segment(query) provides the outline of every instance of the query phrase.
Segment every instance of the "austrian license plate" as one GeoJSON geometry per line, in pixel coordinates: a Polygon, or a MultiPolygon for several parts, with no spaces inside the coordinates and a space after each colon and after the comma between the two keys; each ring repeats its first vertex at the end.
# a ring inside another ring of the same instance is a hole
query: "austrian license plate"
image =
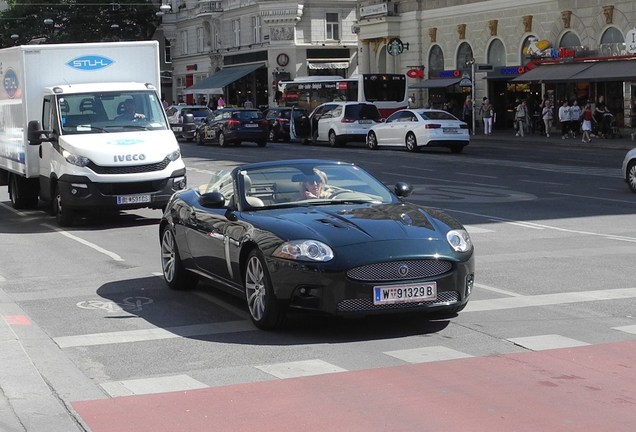
{"type": "Polygon", "coordinates": [[[358,123],[363,124],[371,124],[372,122],[372,120],[364,119],[358,121],[360,122],[358,123]]]}
{"type": "Polygon", "coordinates": [[[172,127],[172,130],[175,132],[180,132],[182,131],[182,127],[172,127]]]}
{"type": "Polygon", "coordinates": [[[374,287],[374,305],[418,302],[434,300],[437,298],[436,282],[429,282],[428,283],[401,285],[382,286],[374,287]]]}
{"type": "Polygon", "coordinates": [[[246,124],[245,127],[251,128],[255,128],[259,126],[256,124],[246,124]]]}
{"type": "Polygon", "coordinates": [[[138,195],[133,195],[117,196],[117,204],[119,205],[130,204],[147,203],[151,202],[151,196],[148,194],[142,194],[138,195]]]}
{"type": "Polygon", "coordinates": [[[456,134],[458,133],[458,129],[454,128],[443,128],[443,133],[452,134],[456,134]]]}

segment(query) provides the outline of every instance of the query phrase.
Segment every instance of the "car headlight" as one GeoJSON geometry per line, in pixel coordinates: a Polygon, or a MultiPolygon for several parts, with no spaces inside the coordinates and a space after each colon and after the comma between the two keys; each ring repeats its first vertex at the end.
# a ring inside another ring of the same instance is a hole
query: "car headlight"
{"type": "Polygon", "coordinates": [[[446,235],[447,240],[453,249],[458,252],[466,252],[471,250],[473,246],[469,235],[467,231],[463,230],[450,230],[446,235]]]}
{"type": "Polygon", "coordinates": [[[301,261],[314,261],[323,262],[330,261],[334,256],[333,252],[329,246],[321,242],[313,240],[292,240],[281,245],[274,251],[273,256],[286,259],[301,261]]]}
{"type": "Polygon", "coordinates": [[[175,161],[179,159],[181,155],[180,152],[180,150],[177,150],[167,155],[167,158],[171,161],[175,161]]]}
{"type": "Polygon", "coordinates": [[[76,166],[81,167],[86,167],[91,161],[87,157],[76,155],[71,153],[66,150],[62,150],[62,155],[66,160],[69,163],[76,166]]]}

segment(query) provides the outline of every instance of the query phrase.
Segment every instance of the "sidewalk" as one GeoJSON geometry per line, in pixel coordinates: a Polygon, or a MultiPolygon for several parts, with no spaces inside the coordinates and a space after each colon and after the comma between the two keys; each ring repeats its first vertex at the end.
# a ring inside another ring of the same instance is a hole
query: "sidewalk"
{"type": "Polygon", "coordinates": [[[591,143],[582,143],[580,137],[562,140],[559,132],[557,131],[549,137],[547,137],[537,134],[528,134],[523,137],[517,137],[513,129],[507,130],[496,130],[489,136],[485,136],[479,129],[476,135],[471,135],[471,141],[476,144],[489,142],[494,143],[504,143],[530,145],[553,145],[583,148],[602,148],[622,150],[629,150],[636,147],[636,140],[632,140],[631,135],[636,129],[625,129],[621,131],[623,137],[614,139],[592,138],[591,143]]]}

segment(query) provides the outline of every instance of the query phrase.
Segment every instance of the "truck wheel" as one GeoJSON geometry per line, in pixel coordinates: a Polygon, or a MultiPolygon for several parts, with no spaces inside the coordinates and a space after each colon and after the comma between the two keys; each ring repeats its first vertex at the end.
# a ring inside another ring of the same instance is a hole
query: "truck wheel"
{"type": "Polygon", "coordinates": [[[37,208],[38,202],[38,193],[34,183],[20,176],[13,174],[9,174],[9,185],[8,189],[12,206],[16,209],[37,208]]]}
{"type": "Polygon", "coordinates": [[[60,227],[67,227],[72,225],[74,221],[75,216],[73,210],[70,209],[63,206],[61,195],[59,191],[59,186],[56,186],[54,198],[52,202],[53,210],[57,222],[60,227]]]}

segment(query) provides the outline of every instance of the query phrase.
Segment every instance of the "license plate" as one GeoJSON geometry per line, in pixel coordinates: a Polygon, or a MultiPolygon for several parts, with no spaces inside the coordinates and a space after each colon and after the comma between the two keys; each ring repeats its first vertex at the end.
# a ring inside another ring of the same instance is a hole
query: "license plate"
{"type": "Polygon", "coordinates": [[[458,133],[458,129],[454,128],[443,128],[443,133],[453,134],[457,134],[458,133]]]}
{"type": "Polygon", "coordinates": [[[135,195],[117,196],[117,205],[130,204],[147,203],[151,202],[151,196],[148,194],[144,194],[140,195],[135,195]]]}
{"type": "Polygon", "coordinates": [[[428,283],[401,285],[382,286],[374,287],[374,304],[377,305],[387,304],[406,303],[418,302],[434,300],[437,298],[436,283],[434,282],[429,282],[428,283]]]}
{"type": "Polygon", "coordinates": [[[256,124],[246,124],[245,127],[251,128],[255,128],[259,126],[256,124]]]}
{"type": "Polygon", "coordinates": [[[172,127],[172,130],[175,132],[180,132],[182,131],[182,127],[172,127]]]}
{"type": "Polygon", "coordinates": [[[362,119],[364,120],[359,120],[359,124],[371,124],[372,122],[372,120],[362,119]]]}

